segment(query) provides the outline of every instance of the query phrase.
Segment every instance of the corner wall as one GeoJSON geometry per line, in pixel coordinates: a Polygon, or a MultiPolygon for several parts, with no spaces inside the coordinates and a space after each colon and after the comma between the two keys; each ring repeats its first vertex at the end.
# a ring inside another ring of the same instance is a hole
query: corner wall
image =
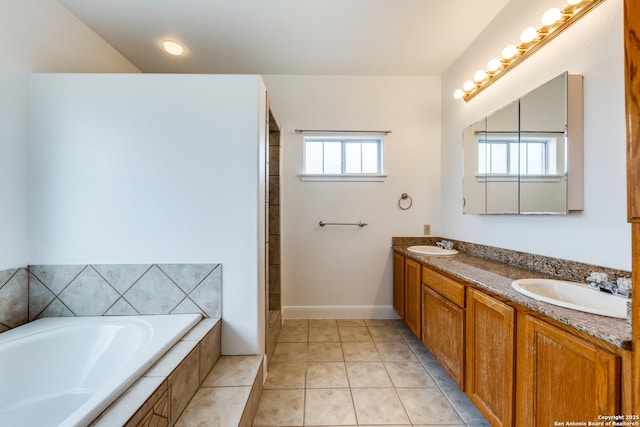
{"type": "Polygon", "coordinates": [[[29,76],[31,72],[138,72],[138,69],[56,1],[46,0],[6,0],[1,3],[0,24],[0,39],[4,41],[2,54],[0,58],[0,164],[0,198],[2,205],[0,212],[0,234],[2,241],[0,248],[0,270],[23,267],[29,264],[27,214],[27,159],[29,76]]]}
{"type": "Polygon", "coordinates": [[[423,224],[431,224],[433,234],[439,233],[440,167],[440,77],[334,76],[265,75],[264,79],[275,111],[282,127],[281,163],[282,255],[282,293],[283,315],[288,318],[355,317],[395,317],[392,307],[392,288],[391,237],[422,235],[423,224]],[[383,182],[301,182],[298,176],[302,171],[302,135],[295,133],[295,129],[392,130],[384,139],[384,171],[389,177],[383,182]],[[346,222],[363,220],[370,225],[363,227],[318,227],[319,220],[346,222]],[[399,209],[397,203],[402,193],[408,193],[413,199],[412,209],[404,211],[399,209]]]}
{"type": "Polygon", "coordinates": [[[490,25],[442,77],[442,235],[460,240],[627,270],[631,269],[630,227],[626,220],[626,142],[624,108],[622,0],[607,0],[580,21],[469,102],[454,99],[452,93],[493,57],[499,55],[504,45],[517,41],[521,30],[539,21],[542,12],[555,3],[548,0],[532,2],[525,0],[512,0],[490,25]],[[463,215],[461,206],[463,169],[462,130],[479,119],[534,89],[564,71],[584,76],[584,137],[585,203],[584,211],[563,216],[463,215]]]}
{"type": "Polygon", "coordinates": [[[266,95],[259,76],[246,75],[105,74],[36,74],[31,77],[31,127],[29,161],[29,225],[34,243],[29,253],[31,264],[93,264],[220,263],[223,267],[222,316],[223,354],[257,354],[264,351],[265,312],[264,307],[264,236],[264,175],[259,173],[259,160],[264,164],[264,145],[265,139],[266,95]]]}

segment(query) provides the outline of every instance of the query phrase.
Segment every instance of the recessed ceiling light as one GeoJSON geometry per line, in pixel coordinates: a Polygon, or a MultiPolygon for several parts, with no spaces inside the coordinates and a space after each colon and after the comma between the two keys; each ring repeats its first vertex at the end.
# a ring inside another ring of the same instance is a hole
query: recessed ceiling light
{"type": "Polygon", "coordinates": [[[177,42],[172,40],[164,40],[162,41],[161,42],[162,48],[168,53],[175,56],[179,56],[184,54],[185,50],[184,46],[177,42]]]}

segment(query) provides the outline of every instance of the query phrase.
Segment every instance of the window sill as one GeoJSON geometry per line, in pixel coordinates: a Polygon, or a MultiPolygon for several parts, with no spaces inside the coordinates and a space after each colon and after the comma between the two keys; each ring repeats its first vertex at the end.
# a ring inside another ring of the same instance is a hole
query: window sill
{"type": "Polygon", "coordinates": [[[317,174],[299,174],[299,180],[306,182],[314,181],[325,182],[382,182],[386,180],[387,176],[386,174],[369,174],[347,175],[337,174],[333,175],[317,174]]]}

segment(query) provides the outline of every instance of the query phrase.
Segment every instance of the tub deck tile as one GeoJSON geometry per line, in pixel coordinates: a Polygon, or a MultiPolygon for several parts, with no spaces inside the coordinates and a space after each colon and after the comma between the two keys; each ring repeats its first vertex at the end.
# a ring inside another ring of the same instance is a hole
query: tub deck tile
{"type": "Polygon", "coordinates": [[[204,379],[203,387],[240,386],[252,386],[262,362],[262,356],[254,355],[248,356],[222,356],[215,365],[208,376],[204,379]]]}

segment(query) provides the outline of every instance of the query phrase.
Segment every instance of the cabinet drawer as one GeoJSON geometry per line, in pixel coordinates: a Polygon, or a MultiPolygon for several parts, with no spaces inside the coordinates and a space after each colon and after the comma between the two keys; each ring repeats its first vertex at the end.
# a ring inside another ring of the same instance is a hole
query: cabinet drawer
{"type": "Polygon", "coordinates": [[[423,266],[422,269],[422,283],[457,305],[464,308],[465,300],[465,286],[443,275],[423,266]]]}

